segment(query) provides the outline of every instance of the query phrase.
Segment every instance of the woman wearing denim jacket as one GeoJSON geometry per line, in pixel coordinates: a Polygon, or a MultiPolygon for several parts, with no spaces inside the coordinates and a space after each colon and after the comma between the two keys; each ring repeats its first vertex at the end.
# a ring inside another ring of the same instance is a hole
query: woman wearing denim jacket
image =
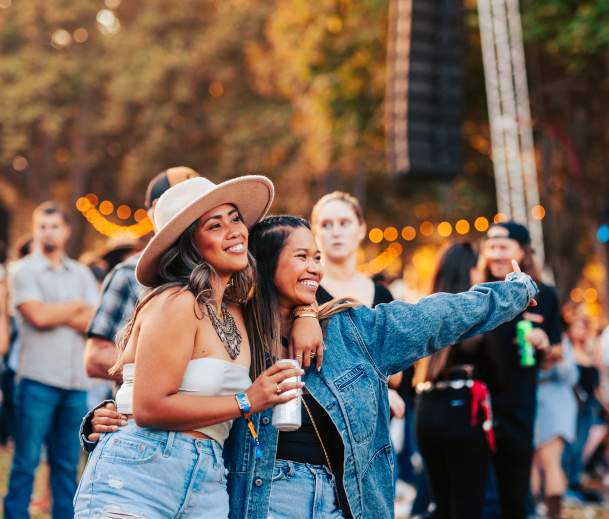
{"type": "MultiPolygon", "coordinates": [[[[523,273],[511,273],[505,282],[482,284],[463,294],[438,294],[423,299],[415,305],[397,302],[370,309],[364,306],[332,304],[330,310],[341,309],[323,321],[326,348],[322,369],[309,369],[303,379],[310,400],[318,404],[312,413],[318,425],[323,421],[331,427],[318,427],[320,434],[309,431],[309,442],[301,445],[311,456],[329,458],[328,464],[309,463],[280,456],[280,452],[298,454],[287,436],[296,433],[280,433],[271,425],[271,409],[252,416],[259,438],[261,451],[258,455],[245,419],[236,421],[224,446],[224,460],[227,468],[231,519],[299,518],[393,517],[393,462],[389,433],[389,409],[386,386],[388,374],[397,372],[446,345],[491,329],[519,314],[536,294],[536,285],[523,273]],[[333,472],[338,475],[339,487],[345,488],[338,498],[333,472]],[[330,467],[337,454],[342,466],[330,467]],[[335,436],[339,441],[327,441],[335,436]]],[[[288,216],[267,218],[252,228],[249,247],[257,262],[257,294],[246,312],[249,329],[254,326],[259,335],[252,337],[253,352],[259,344],[267,350],[264,357],[254,355],[252,361],[254,374],[275,358],[287,355],[281,348],[281,336],[288,335],[293,307],[314,302],[316,288],[322,275],[318,249],[306,220],[288,216]]],[[[303,405],[303,424],[307,422],[303,405]]]]}

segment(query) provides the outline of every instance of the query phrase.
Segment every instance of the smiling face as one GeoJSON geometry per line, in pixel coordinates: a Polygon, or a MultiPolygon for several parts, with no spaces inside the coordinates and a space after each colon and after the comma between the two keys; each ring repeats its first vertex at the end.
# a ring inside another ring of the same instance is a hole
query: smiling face
{"type": "Polygon", "coordinates": [[[315,234],[319,241],[320,247],[325,257],[334,262],[340,262],[356,254],[360,243],[366,233],[366,225],[360,221],[352,206],[343,200],[336,199],[327,202],[318,209],[315,225],[315,234]]]}
{"type": "Polygon", "coordinates": [[[320,253],[312,233],[307,227],[299,227],[291,231],[279,256],[274,276],[274,282],[281,306],[290,307],[301,305],[309,305],[314,303],[317,290],[323,274],[320,258],[320,253]]]}
{"type": "Polygon", "coordinates": [[[512,271],[511,259],[515,259],[519,264],[524,258],[524,251],[517,241],[508,237],[509,233],[506,229],[500,226],[493,226],[488,232],[488,237],[483,246],[482,253],[489,272],[494,279],[504,279],[506,275],[512,271]]]}
{"type": "Polygon", "coordinates": [[[248,230],[235,206],[228,204],[223,204],[209,211],[200,217],[198,226],[195,235],[195,243],[203,260],[213,267],[220,276],[227,277],[246,268],[248,264],[248,230]]]}

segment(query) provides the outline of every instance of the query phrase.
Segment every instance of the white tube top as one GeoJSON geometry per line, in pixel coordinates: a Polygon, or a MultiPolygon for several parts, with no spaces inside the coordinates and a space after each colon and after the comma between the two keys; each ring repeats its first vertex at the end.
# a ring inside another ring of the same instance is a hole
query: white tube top
{"type": "MultiPolygon", "coordinates": [[[[223,396],[245,391],[252,384],[248,368],[222,359],[206,357],[206,358],[191,359],[188,363],[178,392],[201,396],[223,396]]],[[[125,414],[133,414],[133,388],[135,363],[124,364],[122,372],[123,383],[117,392],[115,398],[118,412],[125,414]]],[[[195,429],[215,440],[222,446],[229,434],[232,424],[233,420],[195,429]]]]}

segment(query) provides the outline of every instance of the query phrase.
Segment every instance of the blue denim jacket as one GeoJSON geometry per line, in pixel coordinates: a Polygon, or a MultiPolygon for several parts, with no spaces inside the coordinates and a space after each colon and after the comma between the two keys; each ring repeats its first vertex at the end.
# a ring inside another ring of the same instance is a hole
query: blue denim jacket
{"type": "MultiPolygon", "coordinates": [[[[353,518],[393,518],[393,462],[389,431],[389,407],[387,397],[387,375],[403,370],[417,360],[464,338],[484,333],[514,318],[524,310],[537,291],[535,283],[525,274],[513,273],[508,276],[510,281],[481,284],[462,294],[435,294],[412,304],[395,301],[372,309],[362,306],[336,314],[328,320],[325,336],[325,352],[322,370],[309,369],[303,378],[309,392],[325,408],[343,439],[344,449],[344,485],[353,518]]],[[[267,519],[270,490],[279,432],[271,425],[272,408],[253,417],[260,438],[263,455],[257,460],[244,419],[236,420],[224,447],[224,458],[227,469],[231,519],[267,519]]]]}

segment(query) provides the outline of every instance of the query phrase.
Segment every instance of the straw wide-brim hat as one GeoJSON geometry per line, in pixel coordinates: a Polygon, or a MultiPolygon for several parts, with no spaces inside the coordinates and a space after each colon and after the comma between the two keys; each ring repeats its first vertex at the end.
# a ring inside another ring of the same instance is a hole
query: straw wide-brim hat
{"type": "Polygon", "coordinates": [[[156,233],[146,246],[136,266],[136,277],[139,283],[148,287],[154,286],[158,281],[158,263],[162,255],[194,221],[210,210],[223,204],[232,204],[237,208],[246,226],[250,228],[266,214],[272,204],[274,193],[273,183],[265,176],[249,175],[228,180],[219,184],[215,184],[204,177],[192,178],[184,181],[170,188],[158,199],[154,211],[154,224],[156,233]]]}

